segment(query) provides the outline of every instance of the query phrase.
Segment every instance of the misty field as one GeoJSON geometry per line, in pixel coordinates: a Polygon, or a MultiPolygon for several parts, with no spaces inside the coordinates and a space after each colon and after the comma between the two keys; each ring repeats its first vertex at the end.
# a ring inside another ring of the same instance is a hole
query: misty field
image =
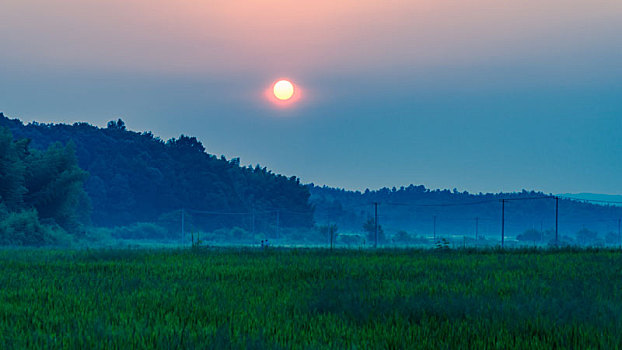
{"type": "Polygon", "coordinates": [[[0,250],[0,349],[27,348],[306,348],[445,348],[614,348],[622,345],[622,253],[613,250],[503,251],[459,251],[383,250],[377,251],[300,249],[203,249],[114,250],[0,250]]]}

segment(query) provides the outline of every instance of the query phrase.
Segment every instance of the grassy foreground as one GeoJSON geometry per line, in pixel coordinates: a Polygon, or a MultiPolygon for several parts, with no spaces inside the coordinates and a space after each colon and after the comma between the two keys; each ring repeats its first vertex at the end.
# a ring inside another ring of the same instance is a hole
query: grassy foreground
{"type": "Polygon", "coordinates": [[[462,348],[614,348],[622,346],[622,254],[617,251],[436,251],[401,250],[363,251],[218,249],[186,250],[101,250],[63,251],[36,249],[30,250],[0,250],[0,348],[66,348],[85,349],[108,348],[378,348],[386,349],[415,348],[457,349],[462,348]]]}

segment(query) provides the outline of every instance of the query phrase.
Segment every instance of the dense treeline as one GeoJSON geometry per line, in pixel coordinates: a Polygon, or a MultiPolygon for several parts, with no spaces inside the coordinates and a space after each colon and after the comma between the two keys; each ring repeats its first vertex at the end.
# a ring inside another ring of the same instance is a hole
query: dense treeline
{"type": "MultiPolygon", "coordinates": [[[[474,194],[452,190],[430,190],[421,185],[371,191],[352,191],[309,185],[311,196],[310,201],[315,207],[315,217],[318,224],[335,223],[344,231],[363,232],[366,221],[373,216],[373,202],[379,202],[379,222],[388,235],[394,236],[401,231],[405,231],[412,235],[431,236],[436,228],[437,236],[462,235],[475,238],[477,217],[477,230],[480,238],[499,239],[501,228],[501,199],[514,199],[505,203],[505,233],[512,238],[519,236],[530,230],[534,230],[547,241],[551,240],[555,224],[555,201],[543,192],[526,191],[511,193],[484,193],[474,194]]],[[[618,244],[618,219],[622,217],[622,207],[592,204],[568,199],[559,199],[559,230],[562,237],[568,244],[597,243],[618,244]]]]}
{"type": "MultiPolygon", "coordinates": [[[[379,202],[379,237],[384,242],[430,242],[429,237],[458,236],[499,239],[501,206],[500,199],[513,199],[505,204],[505,231],[508,238],[526,241],[550,242],[555,224],[555,203],[546,193],[534,192],[472,194],[455,190],[430,190],[421,185],[362,192],[300,184],[299,179],[274,174],[265,168],[241,166],[238,158],[230,160],[210,155],[196,138],[183,135],[165,142],[148,132],[138,133],[127,130],[122,120],[109,122],[105,129],[82,123],[72,125],[31,123],[27,125],[16,119],[10,120],[0,113],[0,128],[4,127],[0,152],[0,216],[6,244],[7,232],[39,232],[24,241],[38,235],[37,241],[45,241],[58,232],[81,232],[84,223],[108,227],[107,235],[118,238],[180,238],[182,208],[186,232],[201,232],[204,239],[244,241],[284,236],[296,240],[337,238],[341,241],[356,240],[356,235],[369,243],[376,237],[372,203],[379,202]],[[321,225],[317,230],[299,230],[314,226],[314,221],[321,225]]],[[[561,241],[570,244],[619,244],[618,219],[622,218],[622,207],[597,205],[562,198],[559,207],[559,225],[561,241]]]]}
{"type": "Polygon", "coordinates": [[[9,119],[0,113],[0,126],[8,127],[17,138],[30,139],[32,148],[43,149],[56,142],[74,142],[79,166],[90,174],[84,185],[92,207],[92,224],[100,226],[113,226],[128,225],[138,222],[157,222],[179,232],[179,220],[182,207],[186,209],[186,224],[189,229],[211,230],[223,227],[240,226],[248,230],[254,227],[264,228],[274,224],[274,212],[279,211],[280,226],[299,227],[309,227],[313,225],[313,210],[308,201],[309,195],[308,188],[300,184],[299,179],[275,174],[263,167],[242,167],[238,158],[229,160],[206,153],[204,146],[194,137],[182,136],[165,142],[148,132],[139,133],[127,130],[122,120],[109,122],[107,128],[100,128],[84,123],[76,123],[72,125],[31,123],[26,125],[16,119],[9,119]],[[190,209],[219,213],[239,213],[235,215],[193,213],[190,209]],[[271,213],[264,215],[251,215],[251,213],[271,213]]]}
{"type": "Polygon", "coordinates": [[[0,244],[29,245],[36,245],[56,243],[60,240],[66,238],[67,233],[79,234],[83,224],[88,223],[88,199],[83,189],[83,183],[88,174],[78,167],[73,144],[69,143],[65,147],[59,143],[52,144],[44,152],[29,147],[30,142],[26,139],[15,141],[8,130],[0,126],[0,244]]]}

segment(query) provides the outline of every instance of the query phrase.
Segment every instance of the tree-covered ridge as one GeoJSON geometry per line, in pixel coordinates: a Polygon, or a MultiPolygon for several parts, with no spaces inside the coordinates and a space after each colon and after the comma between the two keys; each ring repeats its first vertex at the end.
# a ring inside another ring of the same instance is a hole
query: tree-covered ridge
{"type": "MultiPolygon", "coordinates": [[[[136,222],[154,221],[178,214],[181,208],[227,213],[244,213],[282,210],[280,226],[311,226],[313,222],[313,209],[308,202],[309,194],[308,188],[300,184],[299,179],[275,174],[263,167],[242,167],[238,158],[229,160],[206,153],[204,146],[194,137],[182,136],[165,142],[149,132],[140,133],[127,130],[121,120],[108,123],[107,128],[100,128],[84,123],[76,123],[72,125],[31,123],[26,125],[16,119],[9,119],[0,113],[0,126],[8,127],[16,137],[30,139],[33,148],[42,149],[55,142],[73,142],[76,146],[76,153],[80,167],[90,174],[84,186],[91,202],[93,224],[104,226],[126,225],[136,222]]],[[[240,226],[240,218],[233,215],[215,215],[204,219],[203,229],[213,229],[224,226],[240,226]]],[[[267,220],[265,215],[256,217],[259,226],[262,219],[267,220]]]]}
{"type": "MultiPolygon", "coordinates": [[[[319,224],[336,223],[342,230],[361,231],[366,220],[373,216],[373,202],[379,202],[379,222],[390,235],[394,235],[401,230],[405,230],[412,234],[431,236],[435,228],[437,236],[454,235],[463,235],[474,238],[476,231],[483,237],[499,239],[501,229],[502,199],[511,199],[505,203],[505,232],[508,236],[515,237],[523,234],[526,230],[533,229],[549,234],[555,227],[555,201],[550,194],[532,191],[525,191],[510,193],[483,193],[475,194],[453,190],[431,190],[422,185],[397,188],[384,188],[372,191],[352,191],[327,187],[321,187],[310,184],[311,201],[315,208],[315,219],[319,224]]],[[[622,206],[601,205],[566,199],[559,199],[559,231],[562,236],[573,237],[585,227],[598,233],[600,239],[605,239],[609,235],[618,233],[618,219],[622,218],[622,206]]],[[[548,240],[552,237],[544,237],[548,240]]]]}

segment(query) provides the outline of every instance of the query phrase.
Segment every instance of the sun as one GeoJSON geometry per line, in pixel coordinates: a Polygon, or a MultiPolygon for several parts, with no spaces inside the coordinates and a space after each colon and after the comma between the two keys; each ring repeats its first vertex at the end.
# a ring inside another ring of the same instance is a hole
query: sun
{"type": "Polygon", "coordinates": [[[294,95],[294,85],[290,81],[286,80],[279,80],[274,84],[273,89],[273,93],[276,98],[280,100],[285,101],[291,99],[294,95]]]}
{"type": "Polygon", "coordinates": [[[289,109],[298,106],[301,101],[302,95],[306,90],[296,81],[285,76],[282,76],[266,85],[263,91],[264,98],[271,103],[272,107],[280,109],[289,109]]]}

